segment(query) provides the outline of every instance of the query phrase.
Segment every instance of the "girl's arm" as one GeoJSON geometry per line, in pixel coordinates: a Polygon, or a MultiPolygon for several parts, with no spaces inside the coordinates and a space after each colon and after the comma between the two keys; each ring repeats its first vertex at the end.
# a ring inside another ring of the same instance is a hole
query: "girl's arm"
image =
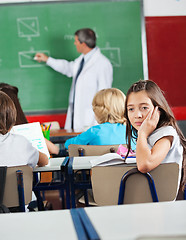
{"type": "Polygon", "coordinates": [[[40,167],[47,165],[49,160],[48,159],[47,155],[39,151],[39,159],[37,165],[40,167]]]}
{"type": "Polygon", "coordinates": [[[151,150],[149,149],[147,141],[148,136],[155,130],[157,125],[159,121],[160,114],[157,107],[153,111],[149,112],[149,113],[138,131],[138,136],[136,148],[136,158],[138,170],[144,173],[150,171],[158,166],[163,160],[165,158],[171,147],[172,142],[173,138],[174,137],[170,136],[163,137],[157,141],[151,150]]]}
{"type": "Polygon", "coordinates": [[[57,146],[53,143],[45,138],[45,141],[50,154],[54,154],[58,155],[59,153],[59,147],[57,146]]]}

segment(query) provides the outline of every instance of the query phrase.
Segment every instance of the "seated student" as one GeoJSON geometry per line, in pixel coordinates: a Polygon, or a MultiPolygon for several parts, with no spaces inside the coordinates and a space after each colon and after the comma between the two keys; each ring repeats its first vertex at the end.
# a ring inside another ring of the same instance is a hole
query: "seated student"
{"type": "Polygon", "coordinates": [[[4,92],[0,91],[0,132],[0,165],[3,166],[9,166],[7,167],[15,166],[28,165],[32,167],[33,169],[36,165],[40,166],[44,166],[49,163],[48,162],[48,157],[44,153],[40,152],[35,148],[32,145],[26,138],[20,135],[18,135],[10,133],[11,128],[13,127],[16,121],[16,116],[17,112],[14,104],[10,97],[6,94],[4,92]]]}
{"type": "MultiPolygon", "coordinates": [[[[14,86],[12,86],[6,83],[0,83],[0,90],[7,94],[12,100],[13,101],[17,111],[17,115],[15,125],[23,124],[28,123],[28,122],[24,113],[21,107],[21,105],[18,98],[18,88],[14,86]]],[[[50,141],[45,138],[46,143],[50,154],[56,154],[56,156],[59,152],[59,150],[58,146],[57,146],[50,141]]]]}
{"type": "MultiPolygon", "coordinates": [[[[93,100],[92,105],[96,120],[99,124],[88,129],[88,130],[73,138],[68,139],[65,143],[66,150],[70,144],[94,145],[105,145],[122,144],[126,144],[125,138],[126,132],[126,128],[124,114],[125,96],[123,92],[118,89],[114,88],[109,88],[107,89],[102,89],[94,96],[93,100]]],[[[133,150],[135,150],[135,142],[132,141],[131,144],[133,150]]]]}
{"type": "Polygon", "coordinates": [[[175,162],[179,164],[180,173],[179,176],[179,181],[180,183],[183,154],[186,150],[186,140],[183,135],[177,124],[174,116],[160,88],[153,81],[147,80],[140,80],[132,85],[129,89],[126,96],[125,111],[125,117],[127,121],[127,139],[129,139],[128,145],[128,149],[131,149],[131,139],[137,139],[136,150],[136,158],[138,170],[144,173],[148,172],[152,170],[157,167],[160,163],[164,163],[175,162]]]}

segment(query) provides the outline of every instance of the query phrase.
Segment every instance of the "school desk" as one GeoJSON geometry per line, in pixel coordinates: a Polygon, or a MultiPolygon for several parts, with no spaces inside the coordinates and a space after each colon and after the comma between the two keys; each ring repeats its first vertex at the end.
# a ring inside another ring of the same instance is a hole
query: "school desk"
{"type": "Polygon", "coordinates": [[[93,207],[67,210],[63,210],[39,212],[22,213],[0,214],[1,239],[11,240],[14,239],[25,240],[23,239],[31,240],[33,239],[38,240],[43,239],[47,240],[56,239],[65,239],[76,240],[78,239],[111,240],[166,240],[170,239],[175,240],[181,240],[186,239],[186,220],[185,216],[186,208],[186,201],[176,201],[174,202],[144,203],[142,204],[130,204],[115,206],[93,207]],[[88,237],[84,234],[88,231],[88,237]]]}
{"type": "MultiPolygon", "coordinates": [[[[69,158],[62,157],[60,158],[53,158],[49,159],[49,164],[43,167],[39,167],[37,166],[33,169],[34,177],[33,186],[33,190],[35,193],[37,197],[39,210],[43,210],[42,200],[40,195],[40,191],[54,190],[58,190],[61,192],[61,196],[64,200],[64,191],[66,191],[66,206],[69,210],[70,206],[70,196],[69,183],[67,171],[67,167],[69,159],[69,158]],[[40,182],[38,175],[38,173],[42,173],[43,172],[55,172],[59,173],[60,180],[59,178],[58,181],[44,182],[40,182]]],[[[64,207],[64,202],[63,200],[62,202],[63,206],[61,207],[64,207]]]]}
{"type": "Polygon", "coordinates": [[[166,202],[150,203],[136,204],[130,204],[115,206],[93,207],[85,208],[85,212],[86,212],[92,224],[100,238],[100,239],[105,240],[111,239],[115,240],[119,239],[126,240],[163,240],[174,239],[181,240],[186,239],[186,201],[182,201],[166,202]]]}
{"type": "Polygon", "coordinates": [[[45,239],[43,240],[61,239],[68,240],[66,239],[73,240],[86,240],[87,238],[84,231],[80,220],[74,222],[72,217],[73,217],[70,210],[57,210],[55,211],[36,212],[22,213],[0,214],[0,220],[1,232],[0,236],[2,240],[13,240],[11,239],[18,240],[38,240],[45,239]]]}
{"type": "Polygon", "coordinates": [[[41,167],[37,166],[33,169],[33,172],[46,172],[61,171],[61,169],[63,170],[65,166],[66,162],[65,161],[65,157],[61,157],[57,158],[50,158],[49,160],[49,164],[44,166],[45,167],[41,167]]]}
{"type": "Polygon", "coordinates": [[[71,130],[71,132],[64,129],[54,129],[56,130],[51,130],[50,133],[50,139],[53,143],[57,143],[64,144],[67,139],[77,136],[77,135],[81,133],[79,132],[72,132],[71,130]]]}

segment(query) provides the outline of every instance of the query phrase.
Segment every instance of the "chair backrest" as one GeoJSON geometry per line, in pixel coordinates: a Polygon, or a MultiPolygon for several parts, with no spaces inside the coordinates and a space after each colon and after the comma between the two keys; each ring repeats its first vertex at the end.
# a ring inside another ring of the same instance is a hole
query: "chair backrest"
{"type": "Polygon", "coordinates": [[[33,172],[32,168],[26,165],[25,166],[7,167],[6,179],[5,186],[3,201],[3,204],[7,207],[18,207],[19,205],[19,200],[18,191],[17,180],[16,171],[18,170],[22,170],[23,174],[24,194],[25,200],[25,204],[27,204],[31,201],[32,195],[32,191],[33,175],[32,171],[33,172]]]}
{"type": "MultiPolygon", "coordinates": [[[[99,166],[92,168],[92,174],[91,179],[94,198],[95,202],[100,206],[109,205],[117,205],[118,201],[119,191],[120,184],[122,176],[128,171],[137,166],[127,165],[118,165],[116,166],[109,166],[103,167],[99,166]]],[[[171,201],[176,198],[178,182],[179,168],[178,163],[168,163],[164,164],[161,164],[156,168],[150,172],[154,180],[157,194],[159,201],[171,201]]],[[[142,174],[134,174],[127,179],[125,191],[124,204],[131,203],[139,203],[152,202],[151,192],[149,188],[148,181],[142,174]]]]}
{"type": "MultiPolygon", "coordinates": [[[[85,156],[97,156],[112,152],[117,152],[117,150],[119,146],[119,144],[117,145],[82,145],[70,144],[68,148],[69,154],[70,157],[85,156]]],[[[126,147],[126,145],[124,144],[122,145],[126,147]]]]}

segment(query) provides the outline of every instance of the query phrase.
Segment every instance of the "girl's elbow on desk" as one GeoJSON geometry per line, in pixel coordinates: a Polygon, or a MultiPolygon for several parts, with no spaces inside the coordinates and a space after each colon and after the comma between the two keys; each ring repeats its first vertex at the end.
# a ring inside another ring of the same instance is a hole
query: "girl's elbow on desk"
{"type": "Polygon", "coordinates": [[[48,164],[49,160],[46,154],[45,154],[41,152],[39,152],[39,157],[38,164],[36,164],[40,167],[42,167],[48,164]]]}

